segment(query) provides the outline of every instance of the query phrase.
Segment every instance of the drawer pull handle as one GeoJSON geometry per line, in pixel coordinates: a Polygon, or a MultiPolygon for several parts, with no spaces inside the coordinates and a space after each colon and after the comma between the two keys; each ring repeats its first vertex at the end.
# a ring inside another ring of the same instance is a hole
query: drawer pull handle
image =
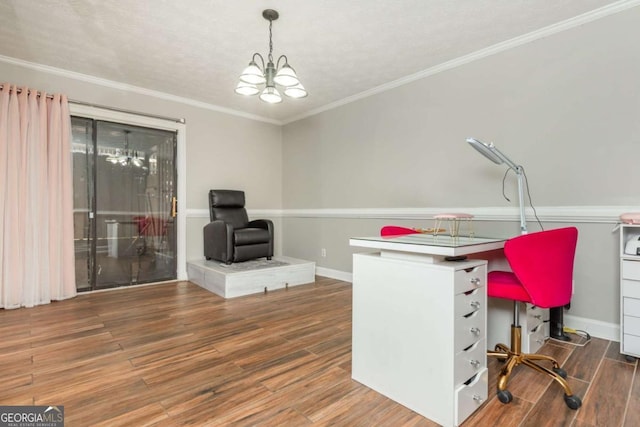
{"type": "Polygon", "coordinates": [[[470,330],[470,332],[474,335],[479,336],[480,334],[480,329],[476,327],[472,327],[470,330]]]}
{"type": "Polygon", "coordinates": [[[470,279],[470,283],[477,286],[480,285],[481,279],[477,277],[475,277],[470,279]]]}
{"type": "Polygon", "coordinates": [[[485,400],[481,397],[483,396],[477,395],[473,395],[473,400],[479,403],[481,403],[485,400]]]}
{"type": "Polygon", "coordinates": [[[543,316],[539,314],[537,315],[533,315],[532,317],[536,319],[541,319],[542,317],[543,316]]]}
{"type": "Polygon", "coordinates": [[[476,360],[470,360],[470,364],[475,368],[478,368],[480,365],[480,361],[476,360]]]}
{"type": "Polygon", "coordinates": [[[479,309],[481,304],[480,303],[479,301],[472,301],[471,303],[470,301],[470,306],[475,309],[479,309]]]}

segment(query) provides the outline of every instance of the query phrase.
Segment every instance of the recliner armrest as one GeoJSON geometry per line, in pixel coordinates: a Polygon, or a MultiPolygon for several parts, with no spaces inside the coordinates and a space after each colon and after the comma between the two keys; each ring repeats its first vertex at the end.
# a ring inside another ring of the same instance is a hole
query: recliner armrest
{"type": "Polygon", "coordinates": [[[271,220],[265,219],[258,219],[250,221],[249,222],[247,226],[247,227],[258,228],[266,229],[270,231],[270,234],[272,234],[273,228],[273,223],[271,220]]]}
{"type": "Polygon", "coordinates": [[[233,247],[234,229],[232,225],[220,220],[215,220],[206,225],[203,229],[204,253],[206,258],[220,260],[224,262],[231,262],[233,257],[233,247]]]}
{"type": "Polygon", "coordinates": [[[269,243],[269,249],[267,257],[272,257],[274,253],[274,229],[273,222],[268,219],[257,219],[248,222],[248,227],[260,228],[268,230],[270,238],[269,243]]]}

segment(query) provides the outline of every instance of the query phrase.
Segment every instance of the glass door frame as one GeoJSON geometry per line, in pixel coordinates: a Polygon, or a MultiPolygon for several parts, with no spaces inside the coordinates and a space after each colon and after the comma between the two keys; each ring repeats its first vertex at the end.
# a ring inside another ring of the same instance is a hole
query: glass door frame
{"type": "Polygon", "coordinates": [[[101,120],[121,123],[125,124],[173,131],[177,133],[176,159],[175,160],[177,180],[176,194],[177,198],[176,235],[176,272],[178,281],[187,281],[186,256],[186,133],[186,124],[177,122],[167,119],[162,119],[102,108],[78,104],[69,103],[71,116],[85,117],[96,120],[101,120]]]}

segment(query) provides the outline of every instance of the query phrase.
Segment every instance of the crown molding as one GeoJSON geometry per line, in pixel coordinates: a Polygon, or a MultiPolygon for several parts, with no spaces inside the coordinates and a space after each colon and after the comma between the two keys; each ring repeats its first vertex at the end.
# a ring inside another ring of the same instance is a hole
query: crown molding
{"type": "MultiPolygon", "coordinates": [[[[113,89],[135,93],[168,101],[175,102],[195,107],[249,119],[277,125],[283,125],[282,121],[267,118],[257,115],[247,113],[183,97],[141,87],[110,80],[76,72],[23,60],[2,55],[0,55],[0,62],[6,63],[37,71],[67,78],[113,89]]],[[[71,103],[75,100],[69,100],[71,103]]]]}
{"type": "Polygon", "coordinates": [[[285,125],[362,99],[390,90],[469,63],[549,36],[602,18],[640,5],[640,0],[622,0],[611,4],[543,28],[511,39],[437,65],[422,71],[373,88],[357,94],[309,111],[303,114],[292,117],[283,121],[285,125]]]}

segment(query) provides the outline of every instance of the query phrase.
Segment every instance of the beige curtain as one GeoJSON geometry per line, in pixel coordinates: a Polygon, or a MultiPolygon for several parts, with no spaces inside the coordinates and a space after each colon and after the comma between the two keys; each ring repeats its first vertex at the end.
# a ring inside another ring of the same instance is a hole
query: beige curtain
{"type": "Polygon", "coordinates": [[[66,96],[57,94],[50,97],[35,90],[2,84],[0,95],[0,308],[30,307],[76,296],[74,256],[72,160],[70,147],[71,141],[70,115],[66,96]]]}

